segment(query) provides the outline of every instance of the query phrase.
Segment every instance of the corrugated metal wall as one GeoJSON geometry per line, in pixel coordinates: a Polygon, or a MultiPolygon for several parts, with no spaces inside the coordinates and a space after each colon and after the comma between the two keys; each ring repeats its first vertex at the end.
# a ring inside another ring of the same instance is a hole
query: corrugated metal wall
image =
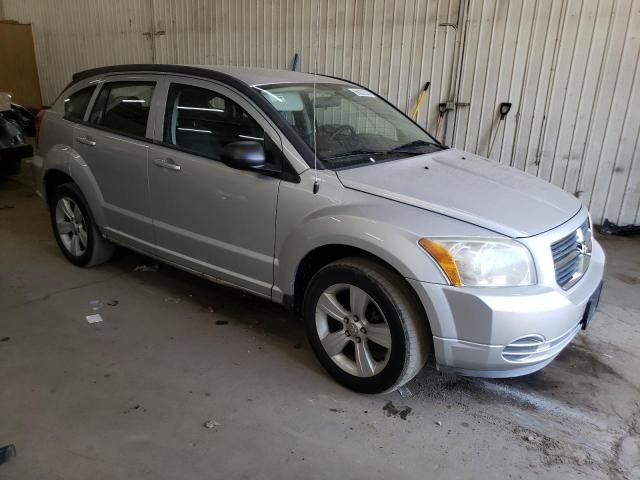
{"type": "Polygon", "coordinates": [[[597,223],[606,217],[618,223],[640,223],[640,91],[638,73],[640,62],[640,0],[320,0],[320,20],[318,29],[315,0],[118,0],[98,1],[76,0],[1,0],[6,18],[32,23],[44,101],[50,103],[75,71],[104,64],[135,62],[228,64],[289,69],[295,51],[301,55],[300,70],[309,71],[316,37],[319,41],[319,72],[344,77],[367,86],[409,112],[424,82],[431,81],[431,89],[417,120],[434,133],[439,123],[438,103],[448,102],[455,109],[443,115],[439,131],[447,143],[486,156],[491,136],[497,136],[491,157],[546,179],[585,199],[597,223]],[[498,124],[500,102],[510,102],[514,106],[503,122],[498,124]]]}
{"type": "Polygon", "coordinates": [[[454,144],[460,148],[487,155],[490,135],[498,126],[498,110],[501,102],[512,102],[513,108],[500,127],[492,158],[548,180],[581,197],[589,205],[594,221],[599,222],[606,218],[618,223],[640,223],[640,75],[640,0],[546,0],[530,1],[472,0],[469,4],[464,42],[464,56],[458,100],[471,103],[469,107],[457,109],[454,144]]]}
{"type": "Polygon", "coordinates": [[[152,24],[152,8],[149,0],[110,0],[106,1],[64,0],[50,2],[41,0],[9,1],[0,0],[3,4],[5,18],[32,24],[34,43],[41,85],[43,102],[47,104],[52,103],[63,88],[70,80],[73,73],[90,67],[118,63],[138,63],[151,61],[151,44],[144,32],[150,32],[152,24]]]}

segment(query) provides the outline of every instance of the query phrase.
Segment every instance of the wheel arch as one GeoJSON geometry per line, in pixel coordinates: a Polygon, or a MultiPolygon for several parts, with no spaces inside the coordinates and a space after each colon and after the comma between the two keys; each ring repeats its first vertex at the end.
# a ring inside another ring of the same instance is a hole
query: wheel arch
{"type": "Polygon", "coordinates": [[[293,288],[293,295],[285,295],[285,307],[289,308],[298,316],[301,312],[303,300],[306,289],[313,275],[326,265],[338,260],[351,257],[363,257],[382,265],[398,275],[402,280],[407,292],[411,295],[411,299],[416,305],[424,319],[429,330],[431,333],[431,322],[417,292],[400,271],[387,261],[365,249],[347,244],[340,244],[336,243],[319,246],[309,251],[301,260],[296,269],[293,288]]]}
{"type": "Polygon", "coordinates": [[[75,183],[72,177],[66,173],[61,170],[56,168],[52,168],[47,171],[44,176],[44,182],[45,199],[50,206],[53,194],[53,193],[57,187],[65,183],[75,183]]]}
{"type": "Polygon", "coordinates": [[[60,158],[62,152],[58,151],[47,160],[48,167],[44,173],[43,177],[43,187],[45,200],[50,204],[52,194],[56,187],[62,184],[70,182],[75,184],[81,192],[90,210],[92,217],[100,231],[103,231],[106,224],[105,218],[102,206],[104,204],[102,195],[95,178],[87,164],[78,156],[71,158],[69,154],[64,155],[65,158],[60,158]]]}
{"type": "Polygon", "coordinates": [[[78,189],[82,198],[87,205],[89,209],[88,213],[92,220],[97,226],[99,231],[102,232],[101,225],[97,223],[95,215],[95,210],[88,200],[86,194],[78,183],[68,174],[56,168],[52,168],[45,172],[43,183],[45,191],[45,199],[50,209],[55,207],[52,203],[53,196],[55,189],[64,184],[71,183],[78,189]]]}

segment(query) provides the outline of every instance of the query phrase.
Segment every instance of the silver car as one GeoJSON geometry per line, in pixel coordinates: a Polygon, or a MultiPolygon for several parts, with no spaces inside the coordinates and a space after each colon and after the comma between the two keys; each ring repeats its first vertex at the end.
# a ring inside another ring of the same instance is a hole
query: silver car
{"type": "Polygon", "coordinates": [[[280,303],[303,317],[311,345],[320,362],[337,381],[358,392],[388,392],[409,381],[429,362],[442,370],[470,376],[507,377],[529,374],[546,366],[589,322],[598,303],[605,259],[602,249],[593,238],[589,214],[580,201],[551,184],[482,157],[444,146],[392,105],[364,87],[336,78],[272,70],[168,65],[124,65],[78,72],[51,108],[38,116],[38,151],[33,163],[37,189],[49,205],[54,235],[64,255],[77,266],[92,266],[107,261],[119,244],[181,268],[280,303]]]}

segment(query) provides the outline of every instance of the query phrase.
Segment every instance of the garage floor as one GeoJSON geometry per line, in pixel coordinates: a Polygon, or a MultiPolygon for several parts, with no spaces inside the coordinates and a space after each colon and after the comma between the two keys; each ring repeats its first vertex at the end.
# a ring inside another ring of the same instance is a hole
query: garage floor
{"type": "Polygon", "coordinates": [[[583,333],[544,371],[521,379],[497,381],[444,377],[427,368],[408,386],[413,396],[404,398],[398,393],[381,396],[361,396],[345,390],[332,381],[319,366],[304,339],[302,326],[277,306],[160,264],[158,271],[135,271],[138,265],[153,266],[154,261],[124,250],[108,265],[86,270],[74,267],[62,257],[52,237],[44,204],[35,196],[26,175],[0,182],[0,445],[15,443],[19,456],[0,467],[1,479],[144,479],[249,478],[253,479],[308,478],[557,478],[640,478],[640,239],[603,238],[608,257],[607,277],[601,308],[587,333],[583,333]],[[98,312],[104,322],[89,325],[84,316],[98,312]],[[103,306],[94,312],[91,302],[98,300],[103,306]]]}

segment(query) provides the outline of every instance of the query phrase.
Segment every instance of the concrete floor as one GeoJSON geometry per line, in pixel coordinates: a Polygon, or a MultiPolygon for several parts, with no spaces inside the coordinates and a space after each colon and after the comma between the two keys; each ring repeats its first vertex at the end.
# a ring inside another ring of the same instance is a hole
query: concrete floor
{"type": "Polygon", "coordinates": [[[0,467],[1,479],[153,479],[436,478],[640,478],[640,238],[603,238],[608,257],[606,284],[599,313],[592,324],[545,371],[520,379],[497,381],[444,377],[427,368],[408,386],[413,395],[360,396],[344,389],[332,381],[318,365],[304,338],[302,326],[276,305],[216,285],[161,264],[157,272],[134,271],[136,266],[154,264],[150,259],[122,250],[110,264],[92,269],[77,269],[64,259],[53,240],[44,203],[34,195],[27,175],[0,183],[0,445],[15,443],[19,456],[0,467]],[[89,325],[84,316],[98,312],[105,321],[89,325]],[[99,300],[105,305],[94,313],[90,301],[99,300]],[[208,421],[216,422],[211,430],[202,426],[208,421]]]}

